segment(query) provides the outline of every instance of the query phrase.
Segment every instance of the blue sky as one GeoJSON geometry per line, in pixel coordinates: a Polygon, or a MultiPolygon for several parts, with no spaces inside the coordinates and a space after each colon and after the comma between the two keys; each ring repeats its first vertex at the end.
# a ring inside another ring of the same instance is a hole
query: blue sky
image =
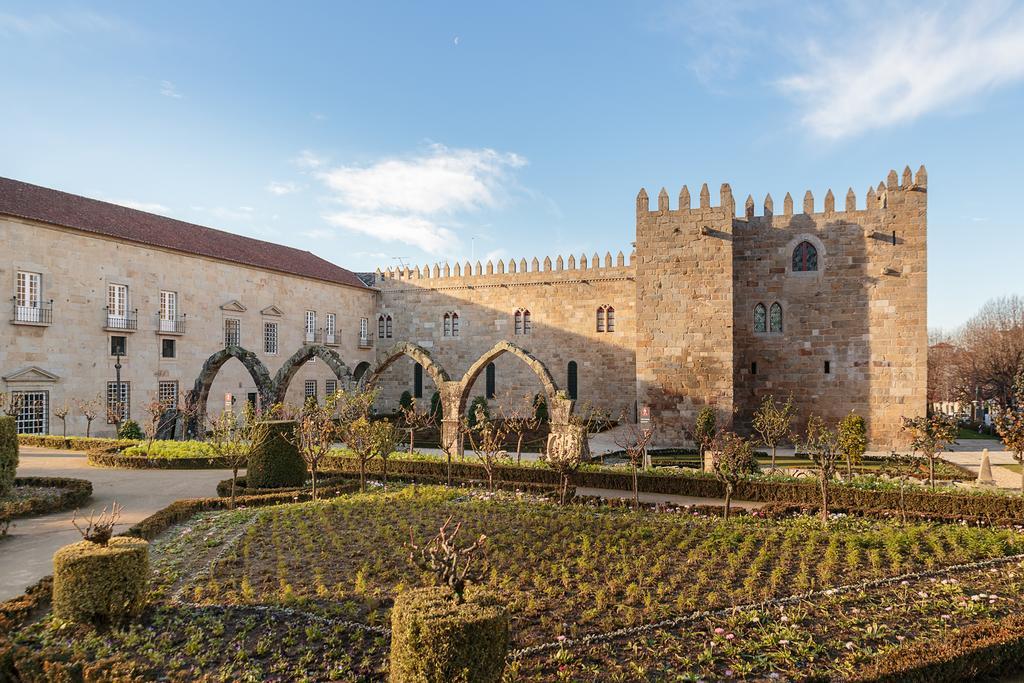
{"type": "Polygon", "coordinates": [[[911,3],[647,2],[456,2],[264,3],[260,2],[92,3],[3,2],[0,6],[0,175],[126,204],[219,228],[306,248],[355,271],[406,263],[628,251],[634,229],[634,196],[642,185],[655,192],[729,181],[739,200],[813,192],[819,205],[830,187],[840,199],[851,184],[860,198],[891,169],[926,164],[929,172],[930,326],[953,327],[990,297],[1023,292],[1024,227],[1018,203],[1024,174],[1024,4],[1004,2],[911,3]]]}

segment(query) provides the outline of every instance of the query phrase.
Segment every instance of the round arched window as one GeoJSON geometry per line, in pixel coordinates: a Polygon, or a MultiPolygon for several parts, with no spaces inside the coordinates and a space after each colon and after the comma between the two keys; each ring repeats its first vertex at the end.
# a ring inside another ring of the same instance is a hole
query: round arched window
{"type": "Polygon", "coordinates": [[[816,248],[809,241],[802,241],[794,250],[792,258],[792,270],[795,272],[809,272],[818,270],[818,256],[816,248]]]}

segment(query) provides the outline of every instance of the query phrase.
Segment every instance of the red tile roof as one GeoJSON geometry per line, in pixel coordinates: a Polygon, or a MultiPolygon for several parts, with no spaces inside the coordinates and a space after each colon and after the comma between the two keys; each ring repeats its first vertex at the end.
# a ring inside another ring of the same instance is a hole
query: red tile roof
{"type": "Polygon", "coordinates": [[[181,221],[101,201],[0,177],[0,214],[8,215],[143,244],[324,281],[361,288],[367,287],[353,272],[339,267],[309,252],[181,221]]]}

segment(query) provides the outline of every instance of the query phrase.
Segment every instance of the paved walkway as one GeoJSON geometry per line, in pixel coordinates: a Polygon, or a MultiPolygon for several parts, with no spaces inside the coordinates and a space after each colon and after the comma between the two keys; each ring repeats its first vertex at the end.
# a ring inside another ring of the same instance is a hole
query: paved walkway
{"type": "MultiPolygon", "coordinates": [[[[98,512],[115,501],[125,507],[118,530],[124,529],[179,499],[215,496],[217,482],[230,476],[229,470],[118,470],[89,467],[83,453],[26,447],[21,447],[17,476],[37,476],[70,477],[90,480],[93,484],[93,498],[81,508],[85,514],[94,509],[98,512]]],[[[81,539],[71,523],[74,510],[41,516],[13,520],[7,537],[0,541],[0,601],[21,594],[27,586],[52,573],[52,555],[61,546],[81,539]]]]}

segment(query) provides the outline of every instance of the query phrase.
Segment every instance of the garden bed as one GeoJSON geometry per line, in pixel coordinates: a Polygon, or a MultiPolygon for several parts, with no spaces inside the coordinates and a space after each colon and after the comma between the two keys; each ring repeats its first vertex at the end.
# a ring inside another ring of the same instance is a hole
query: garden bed
{"type": "Polygon", "coordinates": [[[78,507],[91,497],[93,489],[91,482],[82,479],[47,477],[21,477],[15,479],[13,491],[8,495],[0,498],[0,519],[11,519],[45,514],[78,507]]]}
{"type": "Polygon", "coordinates": [[[73,436],[67,437],[51,435],[18,434],[18,441],[20,446],[48,448],[62,450],[88,451],[95,449],[123,449],[139,444],[136,440],[73,436]]]}

